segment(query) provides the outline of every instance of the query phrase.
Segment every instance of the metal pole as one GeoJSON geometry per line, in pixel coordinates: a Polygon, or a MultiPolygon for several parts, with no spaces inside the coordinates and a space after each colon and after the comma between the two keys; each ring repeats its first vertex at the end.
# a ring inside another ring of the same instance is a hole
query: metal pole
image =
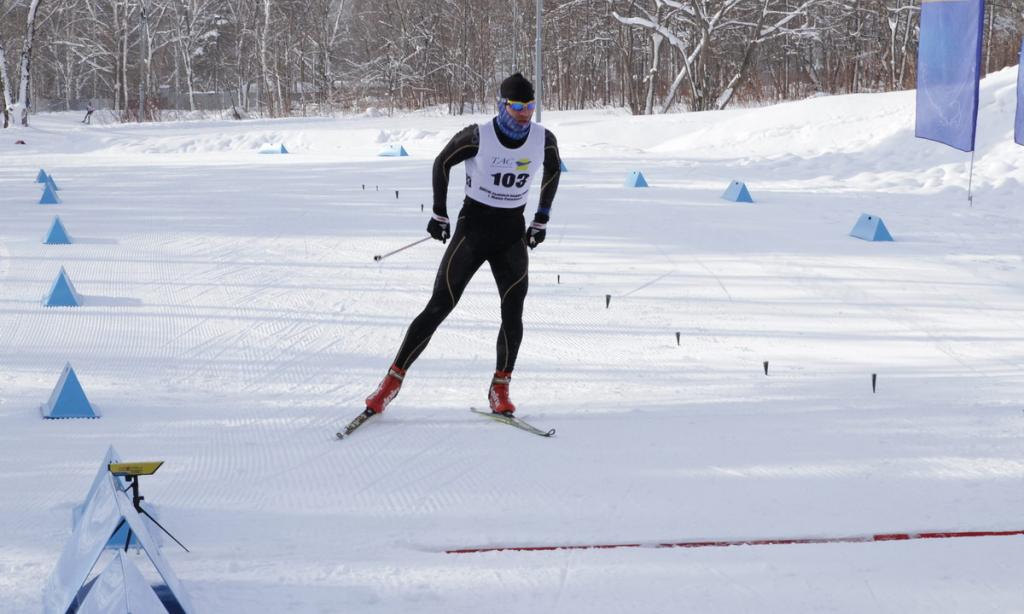
{"type": "Polygon", "coordinates": [[[975,156],[975,152],[973,149],[971,152],[971,157],[969,177],[968,196],[969,206],[973,207],[973,173],[975,156]]]}
{"type": "Polygon", "coordinates": [[[378,262],[388,257],[410,248],[414,246],[422,243],[432,238],[431,236],[427,236],[427,237],[413,242],[400,248],[383,255],[375,255],[374,260],[378,262]]]}
{"type": "Polygon", "coordinates": [[[543,0],[536,0],[536,31],[535,54],[535,70],[536,94],[536,120],[539,124],[542,120],[543,77],[542,79],[542,22],[543,0]]]}

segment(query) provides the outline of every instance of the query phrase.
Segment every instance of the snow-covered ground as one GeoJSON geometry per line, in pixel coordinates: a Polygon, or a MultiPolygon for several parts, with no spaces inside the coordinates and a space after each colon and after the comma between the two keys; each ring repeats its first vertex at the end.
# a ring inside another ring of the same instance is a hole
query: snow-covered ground
{"type": "MultiPolygon", "coordinates": [[[[411,372],[389,412],[343,442],[333,438],[384,374],[409,322],[425,303],[443,247],[431,241],[378,263],[371,258],[424,236],[432,159],[455,130],[487,116],[451,118],[422,112],[396,117],[82,126],[77,115],[37,116],[31,129],[0,134],[0,612],[38,612],[42,588],[70,534],[70,520],[109,444],[127,459],[167,461],[158,474],[143,481],[143,493],[192,553],[163,548],[200,612],[399,612],[1024,613],[1024,536],[875,543],[444,554],[445,549],[845,536],[910,531],[1024,530],[1024,148],[1012,144],[1015,68],[991,76],[983,84],[973,208],[966,201],[969,155],[913,137],[913,92],[819,98],[767,108],[638,118],[619,111],[545,112],[566,163],[546,242],[533,252],[524,342],[511,390],[523,416],[559,434],[548,441],[481,419],[467,410],[483,404],[494,360],[499,301],[485,267],[411,372]],[[69,360],[102,419],[43,421],[38,413],[69,360]],[[62,265],[85,299],[81,308],[43,308],[40,301],[62,265]],[[862,212],[882,216],[897,242],[871,243],[846,236],[862,212]],[[40,207],[35,175],[42,166],[60,183],[63,205],[40,207]],[[746,180],[757,203],[741,206],[718,198],[731,179],[746,180]],[[40,244],[56,213],[76,242],[65,247],[40,244]],[[410,158],[375,157],[389,141],[404,143],[410,158]],[[631,170],[643,170],[651,189],[621,187],[631,170]],[[265,142],[284,142],[291,155],[255,155],[265,142]]],[[[457,212],[463,180],[459,170],[451,180],[450,213],[457,212]]]]}

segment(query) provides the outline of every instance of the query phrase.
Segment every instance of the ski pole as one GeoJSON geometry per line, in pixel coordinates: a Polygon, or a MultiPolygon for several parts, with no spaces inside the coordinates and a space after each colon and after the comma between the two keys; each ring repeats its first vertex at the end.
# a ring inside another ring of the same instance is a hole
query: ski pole
{"type": "Polygon", "coordinates": [[[398,253],[419,244],[424,242],[432,238],[430,235],[424,238],[416,241],[386,254],[382,255],[375,255],[374,258],[375,261],[380,261],[388,257],[398,253]]]}

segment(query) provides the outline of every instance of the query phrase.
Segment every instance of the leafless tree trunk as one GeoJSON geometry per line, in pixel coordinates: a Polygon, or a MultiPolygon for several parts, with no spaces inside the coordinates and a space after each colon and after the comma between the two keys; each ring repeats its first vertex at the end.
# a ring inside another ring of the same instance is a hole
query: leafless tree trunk
{"type": "Polygon", "coordinates": [[[27,127],[29,123],[29,113],[31,106],[31,66],[36,19],[41,0],[31,0],[28,12],[25,40],[21,56],[19,90],[18,101],[15,106],[20,112],[21,125],[27,127]]]}
{"type": "Polygon", "coordinates": [[[150,59],[152,51],[147,0],[139,0],[139,18],[141,41],[139,52],[139,79],[138,88],[139,92],[138,109],[138,122],[144,122],[147,118],[147,94],[149,90],[150,68],[150,59]]]}
{"type": "Polygon", "coordinates": [[[661,34],[656,32],[651,35],[651,44],[652,48],[651,55],[651,66],[646,78],[648,85],[644,114],[649,115],[653,114],[654,102],[658,71],[660,64],[660,51],[665,39],[661,34]]]}
{"type": "Polygon", "coordinates": [[[268,114],[272,117],[276,116],[273,94],[274,89],[268,59],[268,41],[270,26],[270,18],[271,0],[262,0],[261,4],[262,10],[262,21],[258,22],[257,41],[259,52],[260,79],[261,99],[268,110],[268,114]]]}
{"type": "Polygon", "coordinates": [[[3,40],[0,38],[0,94],[2,94],[2,100],[3,106],[2,110],[3,118],[3,128],[8,128],[12,123],[11,112],[13,102],[11,97],[10,82],[7,69],[7,63],[3,40]]]}

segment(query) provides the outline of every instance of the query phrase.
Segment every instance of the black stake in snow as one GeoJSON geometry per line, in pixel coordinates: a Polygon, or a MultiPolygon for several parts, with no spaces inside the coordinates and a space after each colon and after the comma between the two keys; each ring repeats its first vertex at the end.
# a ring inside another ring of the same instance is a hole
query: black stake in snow
{"type": "Polygon", "coordinates": [[[400,198],[399,197],[399,190],[395,190],[396,199],[400,198]]]}
{"type": "Polygon", "coordinates": [[[366,187],[365,189],[365,184],[362,184],[362,190],[364,190],[365,192],[366,187]]]}
{"type": "Polygon", "coordinates": [[[874,394],[876,391],[877,374],[872,373],[872,390],[874,394]]]}
{"type": "Polygon", "coordinates": [[[560,284],[560,274],[558,274],[556,278],[557,280],[557,284],[560,284]]]}
{"type": "Polygon", "coordinates": [[[606,309],[609,308],[610,304],[611,295],[610,294],[606,294],[606,309]]]}
{"type": "Polygon", "coordinates": [[[764,361],[763,363],[764,373],[766,376],[768,375],[769,361],[764,361]]]}
{"type": "Polygon", "coordinates": [[[681,345],[681,334],[680,332],[676,332],[675,334],[677,342],[677,346],[681,345]]]}
{"type": "Polygon", "coordinates": [[[424,210],[424,205],[425,204],[421,203],[421,212],[425,211],[424,210]]]}
{"type": "Polygon", "coordinates": [[[428,236],[424,238],[416,241],[386,254],[382,255],[375,255],[374,260],[378,262],[388,257],[431,239],[432,237],[428,236]]]}

